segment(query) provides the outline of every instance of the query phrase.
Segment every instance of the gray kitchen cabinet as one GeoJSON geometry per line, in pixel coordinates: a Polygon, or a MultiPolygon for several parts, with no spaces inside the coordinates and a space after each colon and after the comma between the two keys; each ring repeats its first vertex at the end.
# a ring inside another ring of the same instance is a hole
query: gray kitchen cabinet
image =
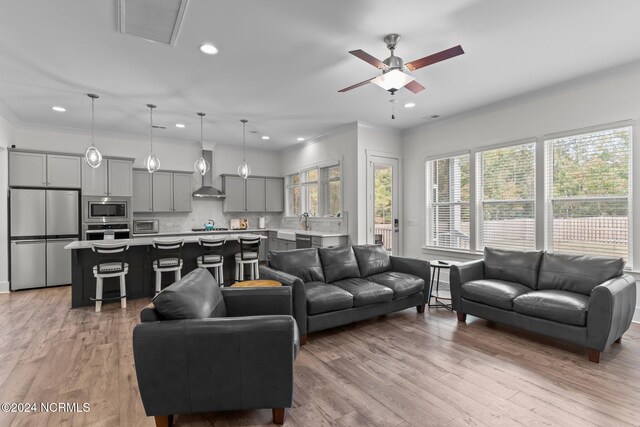
{"type": "Polygon", "coordinates": [[[280,178],[265,178],[265,202],[266,212],[284,212],[284,179],[280,178]]]}
{"type": "Polygon", "coordinates": [[[285,240],[280,239],[280,250],[287,251],[296,249],[296,243],[295,241],[291,241],[285,240]]]}
{"type": "MultiPolygon", "coordinates": [[[[259,261],[267,261],[267,256],[269,249],[268,243],[268,239],[263,239],[260,244],[259,251],[259,261]]],[[[260,232],[256,233],[251,233],[263,236],[267,236],[268,234],[264,232],[260,232]]]]}
{"type": "Polygon", "coordinates": [[[134,213],[149,212],[153,212],[152,191],[152,174],[145,170],[133,170],[132,176],[133,186],[133,193],[132,204],[134,213]]]}
{"type": "Polygon", "coordinates": [[[192,174],[182,173],[173,173],[173,183],[172,181],[173,189],[173,211],[178,212],[190,212],[192,209],[191,205],[192,195],[192,174]]]}
{"type": "Polygon", "coordinates": [[[46,186],[47,176],[47,163],[46,154],[42,153],[19,152],[9,151],[9,186],[27,186],[42,187],[46,186]]]}
{"type": "Polygon", "coordinates": [[[317,248],[326,248],[330,247],[347,246],[348,242],[347,236],[312,236],[311,244],[312,242],[312,247],[317,248]]]}
{"type": "Polygon", "coordinates": [[[73,188],[81,188],[81,158],[74,156],[51,154],[47,154],[47,186],[50,187],[73,188]]]}
{"type": "Polygon", "coordinates": [[[108,196],[109,192],[108,183],[108,169],[105,161],[97,168],[90,167],[86,161],[82,161],[82,192],[83,196],[108,196]]]}
{"type": "Polygon", "coordinates": [[[132,197],[133,186],[132,169],[133,165],[131,161],[118,159],[107,159],[108,177],[108,190],[109,196],[128,197],[132,197]]]}
{"type": "Polygon", "coordinates": [[[266,197],[265,188],[265,178],[250,177],[246,179],[246,211],[251,212],[265,212],[265,201],[266,197]]]}
{"type": "Polygon", "coordinates": [[[235,176],[223,176],[223,190],[225,194],[223,205],[223,212],[244,212],[246,208],[246,202],[245,181],[243,178],[235,176]]]}
{"type": "Polygon", "coordinates": [[[153,211],[158,212],[171,212],[173,209],[173,174],[170,172],[156,172],[152,174],[153,211]]]}

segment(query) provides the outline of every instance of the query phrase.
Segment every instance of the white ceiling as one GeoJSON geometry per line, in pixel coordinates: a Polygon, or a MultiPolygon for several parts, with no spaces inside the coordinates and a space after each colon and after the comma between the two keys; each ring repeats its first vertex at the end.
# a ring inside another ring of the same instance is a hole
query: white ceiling
{"type": "Polygon", "coordinates": [[[403,130],[426,122],[431,114],[449,116],[640,59],[640,32],[637,27],[640,5],[638,0],[449,0],[275,0],[190,0],[175,48],[118,33],[116,0],[4,0],[0,17],[0,100],[20,124],[89,129],[90,101],[84,94],[91,91],[101,96],[96,105],[96,126],[99,131],[138,135],[148,134],[148,103],[156,103],[155,122],[169,128],[156,134],[179,140],[199,140],[198,110],[207,112],[205,138],[212,142],[238,144],[242,142],[240,118],[249,118],[249,129],[272,137],[264,142],[248,132],[248,144],[277,149],[297,144],[296,137],[309,138],[356,119],[403,130]],[[336,90],[377,75],[377,69],[348,54],[349,50],[362,49],[383,60],[388,54],[381,37],[395,31],[403,36],[395,53],[407,62],[461,43],[467,54],[414,72],[413,76],[428,89],[416,95],[402,89],[397,95],[396,120],[391,120],[390,94],[371,84],[343,94],[336,90]],[[212,42],[220,51],[209,57],[198,50],[202,42],[212,42]],[[67,113],[53,113],[52,104],[67,107],[67,113]],[[410,100],[418,105],[410,110],[401,107],[410,100]],[[187,124],[187,129],[174,128],[178,122],[187,124]]]}

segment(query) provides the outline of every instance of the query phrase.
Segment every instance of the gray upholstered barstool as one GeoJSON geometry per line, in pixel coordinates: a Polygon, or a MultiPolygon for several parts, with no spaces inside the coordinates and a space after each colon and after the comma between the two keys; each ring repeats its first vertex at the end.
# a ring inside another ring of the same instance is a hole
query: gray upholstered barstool
{"type": "Polygon", "coordinates": [[[198,267],[202,268],[213,269],[213,275],[219,285],[222,286],[224,282],[223,265],[224,260],[223,253],[223,248],[226,241],[226,236],[217,236],[215,237],[202,237],[199,239],[199,243],[204,249],[204,254],[198,256],[197,261],[198,267]]]}
{"type": "Polygon", "coordinates": [[[93,268],[93,274],[96,279],[96,283],[95,312],[101,312],[102,301],[120,299],[122,308],[126,308],[126,284],[125,277],[128,272],[128,264],[124,262],[125,254],[128,248],[128,241],[122,241],[115,243],[93,243],[92,249],[98,256],[98,263],[93,268]],[[120,283],[120,297],[103,299],[103,278],[119,277],[120,283]]]}
{"type": "Polygon", "coordinates": [[[235,255],[235,276],[236,281],[240,281],[244,280],[245,274],[244,266],[249,264],[250,272],[250,279],[253,280],[259,279],[259,248],[261,240],[261,236],[251,235],[238,236],[238,240],[240,244],[240,252],[235,255]]]}
{"type": "Polygon", "coordinates": [[[174,272],[176,282],[181,278],[181,270],[183,266],[183,261],[181,258],[181,249],[185,241],[181,239],[153,239],[153,247],[155,251],[155,258],[153,262],[153,268],[155,272],[155,280],[156,284],[155,289],[156,294],[161,291],[162,273],[169,272],[174,272]]]}

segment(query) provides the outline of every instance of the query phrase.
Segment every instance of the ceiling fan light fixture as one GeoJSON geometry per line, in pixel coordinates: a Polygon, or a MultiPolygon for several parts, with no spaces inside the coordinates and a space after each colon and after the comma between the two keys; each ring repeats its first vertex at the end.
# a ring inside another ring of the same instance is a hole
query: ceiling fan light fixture
{"type": "Polygon", "coordinates": [[[416,79],[409,75],[397,69],[388,72],[371,80],[371,82],[384,89],[388,91],[391,90],[397,90],[403,87],[416,79]]]}

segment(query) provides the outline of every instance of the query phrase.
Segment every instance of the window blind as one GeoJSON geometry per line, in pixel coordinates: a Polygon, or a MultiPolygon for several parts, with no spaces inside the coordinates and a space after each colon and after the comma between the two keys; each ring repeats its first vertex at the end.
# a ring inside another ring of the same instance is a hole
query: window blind
{"type": "Polygon", "coordinates": [[[546,206],[547,228],[545,234],[547,249],[557,252],[563,252],[622,257],[629,260],[629,249],[631,245],[631,237],[629,233],[630,203],[630,149],[633,129],[629,126],[545,140],[547,157],[545,173],[547,202],[546,206]]]}
{"type": "Polygon", "coordinates": [[[464,154],[433,160],[429,160],[425,163],[426,175],[426,229],[425,244],[429,246],[470,250],[470,208],[469,204],[470,184],[469,154],[464,154]]]}
{"type": "Polygon", "coordinates": [[[477,206],[476,249],[481,250],[486,246],[521,250],[536,249],[535,190],[535,142],[477,152],[476,157],[476,200],[477,206]]]}

